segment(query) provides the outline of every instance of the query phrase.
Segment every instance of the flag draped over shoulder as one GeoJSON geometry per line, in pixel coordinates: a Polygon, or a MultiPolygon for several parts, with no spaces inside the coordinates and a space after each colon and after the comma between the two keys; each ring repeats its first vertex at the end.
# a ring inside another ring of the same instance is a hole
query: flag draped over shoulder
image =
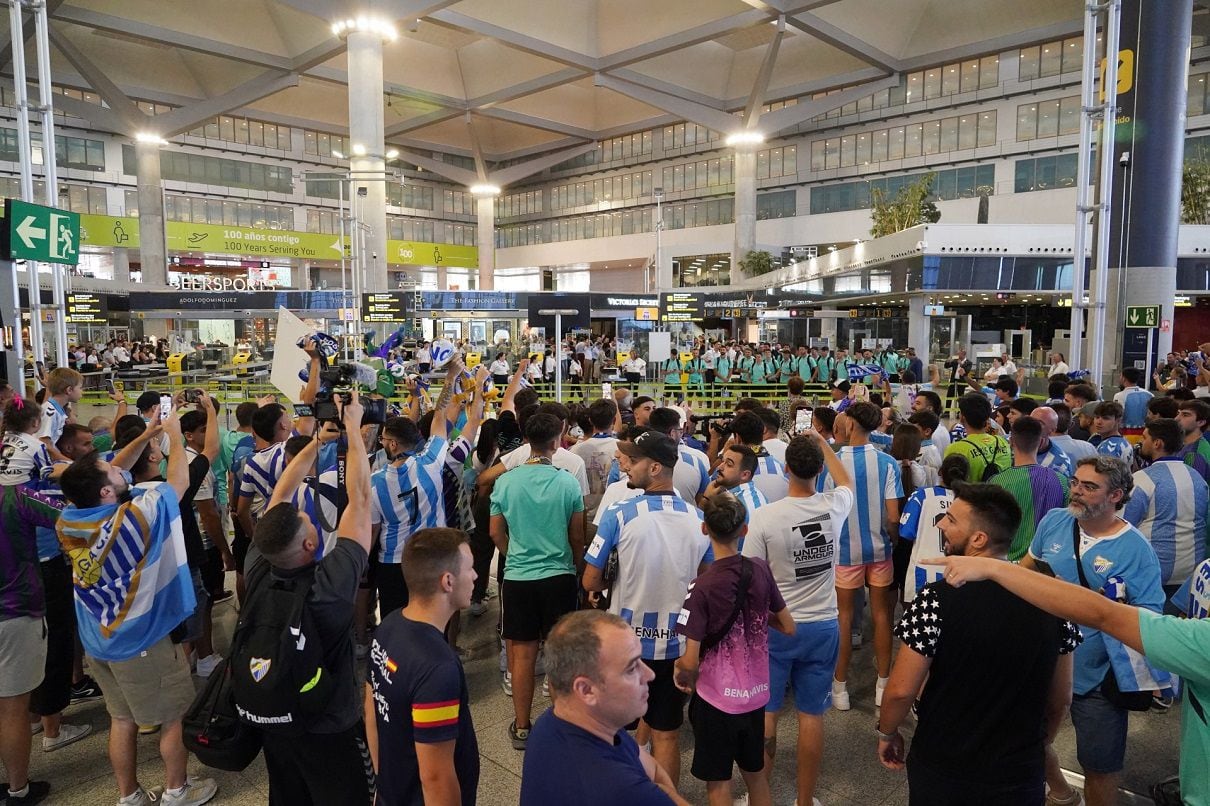
{"type": "Polygon", "coordinates": [[[63,511],[57,525],[60,543],[72,562],[79,633],[87,654],[105,661],[121,661],[136,656],[167,635],[196,609],[196,599],[187,562],[176,491],[164,482],[152,489],[133,488],[130,502],[81,509],[72,506],[63,511]]]}

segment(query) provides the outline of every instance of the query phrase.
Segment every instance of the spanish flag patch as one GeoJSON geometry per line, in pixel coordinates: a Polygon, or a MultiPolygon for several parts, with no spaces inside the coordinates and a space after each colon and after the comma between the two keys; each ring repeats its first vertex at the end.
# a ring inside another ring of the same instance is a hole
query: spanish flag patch
{"type": "Polygon", "coordinates": [[[457,724],[459,717],[460,704],[458,700],[430,703],[415,703],[412,708],[413,728],[432,728],[457,724]]]}

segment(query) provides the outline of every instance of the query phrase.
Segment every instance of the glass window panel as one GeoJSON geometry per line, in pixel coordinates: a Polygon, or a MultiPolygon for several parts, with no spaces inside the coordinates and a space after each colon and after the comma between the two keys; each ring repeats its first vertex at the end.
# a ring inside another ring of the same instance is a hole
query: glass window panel
{"type": "Polygon", "coordinates": [[[958,130],[959,118],[946,118],[940,122],[940,152],[948,152],[956,150],[958,146],[958,130]]]}
{"type": "Polygon", "coordinates": [[[998,116],[996,111],[979,113],[978,132],[978,147],[988,146],[995,145],[997,138],[997,120],[998,116]]]}
{"type": "Polygon", "coordinates": [[[921,124],[905,125],[905,133],[904,156],[909,157],[921,156],[921,124]]]}
{"type": "Polygon", "coordinates": [[[906,93],[906,102],[910,103],[922,100],[924,99],[923,86],[923,73],[917,72],[908,75],[906,93]]]}
{"type": "Polygon", "coordinates": [[[1187,97],[1187,108],[1186,112],[1187,116],[1198,115],[1204,114],[1205,109],[1206,82],[1207,74],[1191,75],[1188,82],[1187,97]]]}
{"type": "Polygon", "coordinates": [[[718,159],[711,159],[708,164],[708,184],[711,186],[716,186],[721,184],[720,175],[720,163],[718,159]]]}
{"type": "Polygon", "coordinates": [[[765,179],[769,177],[769,154],[768,150],[757,152],[756,159],[756,179],[765,179]]]}
{"type": "Polygon", "coordinates": [[[1059,112],[1059,103],[1058,99],[1039,102],[1038,107],[1038,138],[1053,137],[1058,134],[1059,112]]]}
{"type": "Polygon", "coordinates": [[[786,146],[783,150],[782,176],[797,176],[797,146],[786,146]]]}
{"type": "Polygon", "coordinates": [[[245,144],[249,144],[249,124],[246,119],[240,118],[235,121],[235,142],[245,144]]]}
{"type": "Polygon", "coordinates": [[[905,131],[903,127],[898,127],[888,130],[888,159],[893,160],[903,159],[905,147],[905,131]]]}
{"type": "Polygon", "coordinates": [[[1034,139],[1037,135],[1038,123],[1038,108],[1036,104],[1025,104],[1018,107],[1016,137],[1017,141],[1025,141],[1034,139]]]}
{"type": "Polygon", "coordinates": [[[673,171],[673,177],[672,190],[677,191],[682,191],[685,189],[684,182],[684,166],[674,166],[673,171]]]}
{"type": "Polygon", "coordinates": [[[856,136],[855,159],[857,165],[867,165],[871,160],[871,146],[872,136],[868,133],[863,133],[856,136]]]}
{"type": "Polygon", "coordinates": [[[684,185],[685,189],[692,189],[696,188],[696,163],[689,163],[683,166],[684,180],[684,185]]]}
{"type": "Polygon", "coordinates": [[[304,149],[305,153],[314,155],[318,154],[317,145],[317,133],[308,130],[304,132],[304,149]]]}
{"type": "Polygon", "coordinates": [[[1029,48],[1022,48],[1019,53],[1019,80],[1025,81],[1035,79],[1039,77],[1040,57],[1040,46],[1034,46],[1029,48]]]}
{"type": "Polygon", "coordinates": [[[874,133],[872,137],[871,162],[881,162],[887,159],[889,130],[881,130],[874,133]]]}
{"type": "Polygon", "coordinates": [[[948,65],[941,69],[942,75],[942,86],[941,93],[946,96],[956,94],[960,91],[960,66],[956,64],[948,65]]]}
{"type": "Polygon", "coordinates": [[[1062,42],[1053,42],[1041,45],[1041,50],[1039,70],[1039,75],[1043,77],[1055,75],[1059,74],[1062,69],[1062,42]]]}
{"type": "Polygon", "coordinates": [[[848,135],[841,138],[840,163],[841,167],[849,167],[855,165],[856,155],[856,139],[854,135],[848,135]]]}
{"type": "Polygon", "coordinates": [[[930,121],[923,124],[922,141],[922,150],[924,154],[934,154],[939,152],[940,148],[939,142],[940,128],[941,121],[930,121]]]}
{"type": "Polygon", "coordinates": [[[220,139],[220,130],[218,118],[214,118],[206,123],[205,128],[205,136],[210,139],[220,139]]]}
{"type": "Polygon", "coordinates": [[[1082,71],[1083,65],[1083,36],[1078,36],[1064,40],[1063,45],[1061,70],[1065,73],[1082,71]]]}
{"type": "Polygon", "coordinates": [[[941,94],[942,84],[942,70],[938,67],[925,72],[924,79],[924,99],[938,98],[941,94]]]}
{"type": "Polygon", "coordinates": [[[933,193],[938,199],[949,200],[957,198],[956,187],[956,179],[955,172],[951,170],[949,171],[942,171],[937,173],[933,193]]]}
{"type": "Polygon", "coordinates": [[[961,80],[960,91],[965,93],[978,89],[979,85],[979,76],[980,64],[978,59],[971,59],[961,63],[960,70],[961,80]]]}
{"type": "Polygon", "coordinates": [[[1055,156],[1039,158],[1036,162],[1035,173],[1036,189],[1041,190],[1051,189],[1057,186],[1057,160],[1055,156]]]}
{"type": "Polygon", "coordinates": [[[220,138],[226,141],[234,141],[234,120],[228,116],[221,116],[219,120],[220,126],[220,138]]]}
{"type": "Polygon", "coordinates": [[[974,166],[967,166],[956,169],[952,172],[955,177],[955,194],[954,198],[970,198],[975,195],[976,179],[976,170],[974,166]]]}
{"type": "Polygon", "coordinates": [[[958,119],[958,148],[963,150],[975,148],[977,144],[977,115],[967,115],[958,119]]]}
{"type": "Polygon", "coordinates": [[[979,75],[979,84],[980,88],[992,88],[998,86],[999,82],[999,55],[991,55],[980,58],[979,75]]]}
{"type": "Polygon", "coordinates": [[[1071,96],[1060,100],[1059,111],[1059,134],[1068,134],[1080,132],[1080,118],[1081,100],[1079,96],[1071,96]]]}

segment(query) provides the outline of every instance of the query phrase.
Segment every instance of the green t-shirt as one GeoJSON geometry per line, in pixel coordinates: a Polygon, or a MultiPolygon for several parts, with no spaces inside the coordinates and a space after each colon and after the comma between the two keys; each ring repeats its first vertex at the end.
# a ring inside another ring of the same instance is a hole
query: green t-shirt
{"type": "Polygon", "coordinates": [[[969,482],[981,482],[984,470],[988,463],[992,462],[1002,471],[1008,469],[1012,464],[1011,448],[1005,438],[990,434],[970,434],[962,439],[952,442],[945,452],[945,457],[956,453],[966,457],[970,465],[969,482]]]}
{"type": "Polygon", "coordinates": [[[508,525],[509,540],[505,580],[532,581],[575,572],[571,549],[568,539],[568,524],[573,514],[585,510],[580,484],[572,474],[545,463],[526,463],[504,473],[495,483],[490,502],[490,515],[503,515],[508,525]]]}
{"type": "Polygon", "coordinates": [[[1185,620],[1172,616],[1163,616],[1139,609],[1140,630],[1144,653],[1151,663],[1181,677],[1183,686],[1180,752],[1180,780],[1182,797],[1186,806],[1210,806],[1210,732],[1210,620],[1200,619],[1185,620]]]}

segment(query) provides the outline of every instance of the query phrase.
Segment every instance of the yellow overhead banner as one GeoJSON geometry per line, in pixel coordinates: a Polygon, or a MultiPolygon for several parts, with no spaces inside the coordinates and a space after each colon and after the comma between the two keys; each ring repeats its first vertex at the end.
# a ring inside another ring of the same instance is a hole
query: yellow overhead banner
{"type": "MultiPolygon", "coordinates": [[[[181,222],[168,222],[166,229],[168,252],[194,252],[240,256],[260,259],[295,258],[314,260],[340,260],[340,236],[303,232],[181,222]]],[[[393,265],[434,266],[444,265],[465,268],[476,268],[478,264],[477,247],[421,242],[389,240],[387,244],[388,264],[393,265]]],[[[138,248],[140,243],[138,218],[85,214],[81,216],[81,244],[85,246],[138,248]]]]}

